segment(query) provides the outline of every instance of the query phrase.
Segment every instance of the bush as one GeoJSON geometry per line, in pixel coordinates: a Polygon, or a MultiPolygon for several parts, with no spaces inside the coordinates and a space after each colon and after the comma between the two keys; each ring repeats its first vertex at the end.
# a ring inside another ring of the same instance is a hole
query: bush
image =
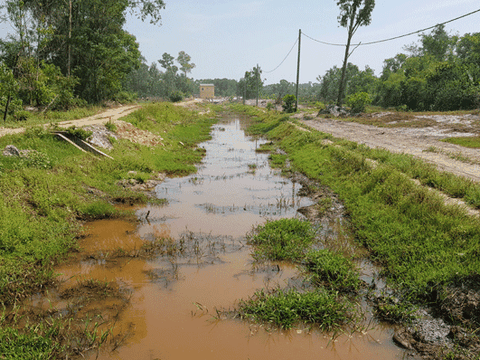
{"type": "Polygon", "coordinates": [[[318,111],[326,109],[326,105],[322,102],[320,101],[316,101],[314,105],[316,109],[320,110],[318,111]]]}
{"type": "Polygon", "coordinates": [[[170,101],[175,102],[179,102],[183,100],[184,96],[184,94],[182,92],[177,90],[178,91],[173,91],[169,96],[170,101]]]}
{"type": "Polygon", "coordinates": [[[19,110],[21,111],[16,111],[13,115],[14,120],[17,121],[26,121],[31,117],[31,113],[29,111],[23,110],[19,110]]]}
{"type": "Polygon", "coordinates": [[[365,111],[366,107],[366,106],[371,104],[372,100],[369,94],[365,92],[358,92],[347,97],[346,102],[347,106],[350,107],[352,112],[355,113],[360,113],[365,111]]]}
{"type": "Polygon", "coordinates": [[[283,105],[282,105],[284,113],[294,113],[296,110],[295,106],[296,100],[296,99],[295,95],[285,95],[283,98],[283,105]]]}

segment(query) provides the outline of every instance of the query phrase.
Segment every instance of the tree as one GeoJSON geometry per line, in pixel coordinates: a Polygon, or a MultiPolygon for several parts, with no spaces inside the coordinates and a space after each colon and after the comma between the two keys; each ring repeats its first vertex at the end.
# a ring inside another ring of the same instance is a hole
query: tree
{"type": "Polygon", "coordinates": [[[192,69],[196,67],[195,63],[191,63],[191,56],[189,55],[184,51],[180,51],[177,58],[177,61],[180,65],[180,69],[184,74],[185,77],[187,77],[187,73],[190,73],[192,69]]]}
{"type": "Polygon", "coordinates": [[[261,75],[262,71],[260,67],[254,67],[251,71],[246,71],[243,79],[238,82],[237,91],[237,96],[245,96],[246,91],[246,99],[251,99],[256,98],[257,94],[262,90],[263,86],[263,80],[261,79],[261,75]]]}
{"type": "Polygon", "coordinates": [[[174,63],[175,58],[169,54],[165,52],[162,56],[162,57],[163,58],[158,60],[159,63],[167,72],[170,71],[175,74],[177,73],[178,69],[179,68],[175,66],[174,63]]]}
{"type": "Polygon", "coordinates": [[[152,23],[158,23],[161,19],[160,12],[165,6],[163,0],[6,0],[5,5],[0,7],[6,13],[1,20],[7,17],[16,30],[16,37],[0,43],[2,59],[14,72],[20,57],[34,57],[38,68],[43,60],[60,68],[63,75],[76,75],[79,79],[74,92],[90,102],[97,102],[113,97],[122,90],[122,84],[127,74],[140,65],[140,54],[135,38],[123,30],[128,10],[143,20],[150,16],[152,23]]]}
{"type": "Polygon", "coordinates": [[[341,26],[347,28],[347,41],[340,82],[337,101],[337,105],[341,105],[344,97],[346,66],[347,68],[348,59],[351,54],[350,51],[351,41],[353,36],[360,26],[365,26],[371,24],[371,14],[375,4],[375,0],[338,0],[337,4],[340,8],[340,15],[338,16],[338,20],[341,26]]]}
{"type": "Polygon", "coordinates": [[[422,55],[430,55],[438,61],[445,61],[448,57],[453,55],[454,49],[456,44],[458,40],[457,36],[450,37],[445,30],[445,25],[437,25],[430,34],[421,34],[421,42],[422,46],[420,51],[422,55]]]}
{"type": "Polygon", "coordinates": [[[11,105],[12,101],[17,104],[21,105],[21,101],[15,98],[18,91],[18,85],[13,75],[13,72],[6,66],[2,63],[0,63],[0,104],[1,108],[0,109],[3,113],[3,120],[6,121],[7,113],[9,113],[9,106],[11,105]]]}

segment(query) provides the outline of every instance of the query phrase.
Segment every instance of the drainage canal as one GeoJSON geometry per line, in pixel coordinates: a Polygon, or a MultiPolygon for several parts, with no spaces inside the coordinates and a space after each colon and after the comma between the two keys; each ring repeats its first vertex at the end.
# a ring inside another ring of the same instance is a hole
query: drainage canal
{"type": "Polygon", "coordinates": [[[58,269],[65,281],[64,287],[80,279],[108,280],[129,291],[127,301],[101,300],[90,307],[104,309],[105,316],[109,316],[113,341],[107,341],[98,354],[92,353],[90,359],[195,359],[360,359],[403,359],[408,355],[391,342],[393,329],[371,322],[365,330],[332,338],[330,334],[300,329],[284,331],[267,329],[263,326],[237,320],[218,320],[216,310],[234,308],[238,299],[247,298],[258,289],[269,286],[284,286],[299,274],[295,266],[283,263],[258,269],[253,266],[245,236],[255,225],[264,223],[266,219],[301,216],[296,210],[313,204],[310,198],[298,196],[301,186],[281,176],[269,167],[268,155],[255,152],[260,141],[247,138],[243,130],[246,122],[237,117],[226,117],[213,128],[211,140],[200,145],[206,149],[206,155],[196,174],[182,178],[168,179],[156,188],[156,196],[168,199],[168,205],[157,207],[151,206],[137,210],[138,218],[143,219],[138,227],[120,221],[101,221],[90,224],[89,236],[82,240],[81,246],[86,253],[105,254],[116,252],[134,252],[144,243],[160,238],[172,238],[172,251],[145,261],[142,257],[130,257],[107,261],[105,256],[96,256],[58,269]]]}

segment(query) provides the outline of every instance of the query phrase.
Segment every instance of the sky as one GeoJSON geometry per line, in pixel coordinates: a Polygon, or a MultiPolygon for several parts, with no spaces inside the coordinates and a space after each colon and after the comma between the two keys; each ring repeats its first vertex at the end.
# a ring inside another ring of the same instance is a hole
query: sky
{"type": "MultiPolygon", "coordinates": [[[[262,78],[269,84],[278,82],[283,79],[292,82],[296,81],[298,47],[296,46],[282,65],[272,72],[283,60],[294,44],[301,28],[303,34],[322,41],[345,44],[348,32],[338,24],[339,9],[335,0],[200,0],[165,0],[166,7],[162,12],[161,25],[153,25],[129,15],[125,29],[136,37],[143,55],[149,64],[160,59],[165,51],[176,58],[181,50],[190,55],[196,66],[188,76],[197,79],[226,78],[239,80],[247,70],[259,65],[263,72],[262,78]]],[[[353,43],[381,40],[426,28],[476,10],[480,8],[479,0],[377,0],[372,15],[370,26],[360,27],[353,38],[353,43]]],[[[301,44],[300,83],[319,82],[315,79],[334,66],[342,66],[344,47],[322,45],[302,35],[301,44]]],[[[384,60],[404,51],[403,47],[419,40],[418,34],[376,45],[360,46],[354,52],[348,60],[363,70],[367,66],[373,69],[378,77],[381,73],[384,60]]],[[[480,12],[446,25],[446,29],[451,35],[480,32],[480,12]]],[[[0,38],[9,30],[5,24],[0,24],[0,38]]]]}

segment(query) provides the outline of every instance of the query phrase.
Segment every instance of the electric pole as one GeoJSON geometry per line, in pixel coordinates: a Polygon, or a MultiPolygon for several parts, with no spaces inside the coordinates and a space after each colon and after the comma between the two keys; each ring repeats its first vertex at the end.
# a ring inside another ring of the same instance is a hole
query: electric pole
{"type": "Polygon", "coordinates": [[[257,62],[256,81],[256,105],[258,108],[259,92],[259,66],[257,62]]]}
{"type": "Polygon", "coordinates": [[[297,71],[296,91],[296,97],[295,112],[297,112],[298,108],[298,102],[299,86],[300,66],[301,45],[301,29],[299,30],[298,47],[298,52],[297,71]]]}

